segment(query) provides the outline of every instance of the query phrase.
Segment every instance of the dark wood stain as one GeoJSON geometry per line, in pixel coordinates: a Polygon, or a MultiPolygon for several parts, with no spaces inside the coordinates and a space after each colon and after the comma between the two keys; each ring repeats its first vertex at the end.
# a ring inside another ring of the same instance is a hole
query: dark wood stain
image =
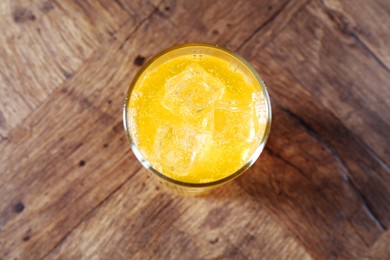
{"type": "Polygon", "coordinates": [[[72,78],[73,76],[74,75],[70,72],[66,71],[64,73],[65,78],[68,79],[72,78]]]}
{"type": "Polygon", "coordinates": [[[144,57],[140,55],[139,55],[135,58],[134,63],[134,64],[138,66],[142,66],[143,65],[145,61],[145,57],[144,57]]]}
{"type": "Polygon", "coordinates": [[[6,122],[6,120],[4,115],[0,110],[0,127],[5,128],[6,122]]]}
{"type": "Polygon", "coordinates": [[[17,202],[14,206],[14,211],[17,213],[21,213],[25,208],[25,204],[24,206],[23,202],[17,202]]]}
{"type": "Polygon", "coordinates": [[[112,131],[117,133],[121,131],[122,131],[123,126],[122,122],[120,122],[118,123],[112,127],[112,131]]]}
{"type": "Polygon", "coordinates": [[[228,219],[230,214],[230,210],[229,209],[225,207],[220,207],[222,208],[213,208],[207,215],[202,224],[210,228],[211,230],[214,229],[222,227],[227,219],[228,219]]]}
{"type": "Polygon", "coordinates": [[[218,243],[219,239],[218,237],[214,239],[209,241],[210,244],[214,244],[218,243]]]}
{"type": "Polygon", "coordinates": [[[168,18],[170,14],[168,9],[167,11],[167,9],[163,7],[159,8],[161,7],[156,7],[155,10],[155,14],[160,17],[167,19],[168,19],[168,18]]]}
{"type": "Polygon", "coordinates": [[[242,260],[250,259],[240,250],[241,249],[235,246],[232,246],[227,252],[225,255],[226,258],[229,259],[244,259],[242,260]]]}
{"type": "Polygon", "coordinates": [[[44,12],[48,12],[54,9],[55,7],[54,3],[51,1],[45,1],[42,6],[42,11],[44,12]]]}
{"type": "Polygon", "coordinates": [[[32,11],[26,8],[21,7],[17,7],[13,10],[12,17],[13,15],[13,20],[17,23],[24,23],[30,21],[35,21],[36,19],[36,18],[32,11]]]}
{"type": "Polygon", "coordinates": [[[80,97],[79,101],[82,109],[88,109],[93,107],[93,103],[86,97],[80,97]]]}

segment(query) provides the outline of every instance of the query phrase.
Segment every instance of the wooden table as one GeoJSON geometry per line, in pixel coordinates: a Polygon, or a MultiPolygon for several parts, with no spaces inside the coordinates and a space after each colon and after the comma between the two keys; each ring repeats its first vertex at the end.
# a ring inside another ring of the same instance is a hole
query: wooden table
{"type": "Polygon", "coordinates": [[[0,4],[0,259],[337,259],[390,259],[390,16],[390,2],[386,0],[280,0],[254,1],[66,0],[3,0],[0,4]],[[160,51],[175,44],[193,41],[218,43],[239,53],[251,62],[263,77],[270,92],[273,109],[273,123],[269,141],[261,157],[251,169],[240,178],[205,197],[189,198],[176,196],[159,188],[132,154],[122,127],[122,106],[129,83],[141,64],[160,51]]]}

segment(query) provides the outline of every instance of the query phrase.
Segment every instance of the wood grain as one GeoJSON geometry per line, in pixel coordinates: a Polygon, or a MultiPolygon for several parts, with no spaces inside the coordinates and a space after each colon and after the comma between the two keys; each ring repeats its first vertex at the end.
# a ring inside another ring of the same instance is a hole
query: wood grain
{"type": "Polygon", "coordinates": [[[387,130],[390,122],[389,103],[384,101],[390,99],[389,83],[389,74],[354,36],[347,34],[325,13],[321,13],[320,6],[314,2],[306,7],[304,11],[300,12],[284,32],[278,35],[278,40],[272,47],[273,54],[284,61],[284,65],[295,75],[301,75],[310,68],[310,72],[298,79],[306,89],[331,111],[343,120],[344,124],[349,128],[363,141],[372,147],[374,152],[389,165],[390,152],[387,143],[387,130]],[[374,77],[367,77],[366,74],[375,75],[374,77]],[[342,52],[349,55],[342,56],[342,52]],[[369,136],[366,132],[370,131],[369,136]]]}
{"type": "Polygon", "coordinates": [[[304,251],[264,210],[260,204],[253,203],[250,197],[236,185],[230,185],[213,193],[210,197],[198,198],[180,198],[159,190],[143,168],[128,182],[100,207],[95,211],[76,229],[72,232],[60,246],[52,252],[48,259],[57,259],[63,257],[78,258],[82,256],[88,258],[98,255],[103,258],[113,257],[117,259],[183,258],[200,259],[219,259],[223,258],[236,259],[256,258],[258,256],[280,259],[287,255],[296,259],[304,259],[309,257],[304,251]],[[84,241],[83,246],[79,244],[80,239],[84,241]],[[111,247],[114,243],[119,247],[111,247]]]}
{"type": "Polygon", "coordinates": [[[140,22],[147,13],[148,3],[135,5],[134,15],[129,14],[119,3],[104,0],[98,1],[52,1],[48,0],[28,1],[20,0],[14,1],[8,0],[2,7],[0,18],[0,29],[3,33],[0,39],[1,53],[0,67],[4,69],[0,70],[0,85],[5,86],[0,89],[0,101],[2,105],[0,113],[0,134],[3,138],[7,136],[8,131],[15,126],[38,106],[44,100],[49,97],[50,93],[66,79],[71,77],[80,65],[106,40],[112,37],[115,32],[126,22],[131,23],[135,26],[140,22]]]}
{"type": "MultiPolygon", "coordinates": [[[[389,128],[387,124],[380,126],[380,122],[389,122],[385,112],[388,101],[376,105],[375,110],[384,105],[382,112],[372,113],[377,117],[385,117],[372,123],[370,135],[360,135],[355,124],[357,120],[350,120],[351,113],[343,114],[349,102],[355,116],[362,115],[365,129],[370,128],[368,110],[361,105],[372,97],[371,104],[389,94],[386,83],[390,76],[367,51],[365,47],[360,45],[343,50],[349,59],[354,60],[354,70],[348,71],[351,65],[331,60],[340,56],[334,56],[344,44],[340,43],[333,45],[330,44],[337,41],[337,36],[330,40],[331,34],[339,31],[322,29],[324,24],[330,24],[330,21],[315,22],[316,18],[307,16],[319,12],[321,6],[313,2],[302,8],[293,21],[288,25],[273,39],[258,47],[259,40],[247,45],[242,51],[253,64],[257,64],[265,79],[271,85],[270,92],[274,102],[274,120],[272,132],[267,148],[268,155],[286,163],[286,168],[275,168],[273,164],[268,167],[254,167],[253,171],[257,170],[263,174],[243,175],[243,188],[265,200],[273,209],[278,216],[285,217],[282,221],[299,235],[304,243],[312,243],[306,247],[317,249],[311,254],[317,258],[326,256],[346,258],[357,257],[367,254],[371,246],[385,233],[389,225],[390,199],[390,188],[389,167],[369,147],[381,147],[387,148],[389,144],[387,135],[389,128]],[[360,93],[367,86],[360,84],[364,81],[355,67],[364,66],[369,69],[376,68],[375,74],[370,74],[379,81],[375,89],[364,96],[360,93]],[[339,84],[348,78],[354,88],[349,89],[350,96],[346,96],[343,100],[335,101],[340,95],[326,89],[334,88],[339,91],[349,90],[339,84]],[[290,201],[301,200],[299,208],[290,207],[295,204],[280,205],[275,200],[290,201]],[[382,140],[368,147],[363,141],[376,135],[382,140]],[[299,230],[295,227],[300,223],[311,220],[309,216],[313,217],[313,224],[308,226],[306,222],[299,230]],[[256,180],[264,185],[250,188],[256,180]],[[364,58],[366,62],[372,60],[370,65],[355,60],[364,58]],[[327,65],[334,71],[328,74],[327,65]],[[294,210],[297,216],[291,219],[294,210]],[[298,215],[302,218],[297,224],[298,215]],[[284,76],[274,77],[278,73],[284,76]],[[306,134],[309,138],[302,138],[306,134]]],[[[257,36],[260,40],[263,35],[260,31],[257,36]]],[[[385,149],[383,158],[389,158],[385,149]]],[[[351,46],[357,40],[351,38],[351,46]]],[[[322,19],[330,19],[325,14],[322,19]]],[[[343,39],[344,35],[339,35],[338,39],[343,39]]]]}
{"type": "Polygon", "coordinates": [[[0,155],[0,258],[9,259],[162,259],[260,259],[347,259],[356,258],[385,259],[389,257],[390,194],[389,159],[389,106],[388,33],[383,22],[390,7],[386,1],[362,1],[358,7],[347,1],[161,1],[19,1],[0,3],[0,28],[5,32],[0,38],[0,155]],[[238,51],[256,67],[265,80],[272,98],[274,119],[269,142],[262,156],[248,172],[236,181],[215,191],[207,197],[195,198],[177,197],[159,188],[132,155],[122,130],[121,109],[127,87],[140,65],[162,49],[187,41],[201,41],[218,43],[238,51]]]}
{"type": "Polygon", "coordinates": [[[365,49],[370,52],[374,59],[386,70],[390,73],[390,53],[387,42],[388,37],[390,37],[390,32],[388,24],[390,23],[390,9],[387,0],[378,0],[370,2],[362,0],[355,1],[323,0],[322,5],[323,10],[337,23],[342,31],[365,45],[365,49]]]}

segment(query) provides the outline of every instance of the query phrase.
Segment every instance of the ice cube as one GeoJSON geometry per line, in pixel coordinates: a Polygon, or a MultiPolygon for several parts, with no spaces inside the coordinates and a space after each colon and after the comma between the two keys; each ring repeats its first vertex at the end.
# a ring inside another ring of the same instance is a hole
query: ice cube
{"type": "Polygon", "coordinates": [[[162,105],[173,113],[186,117],[191,117],[204,116],[203,112],[211,112],[214,102],[220,99],[225,90],[225,86],[222,81],[206,72],[202,67],[202,66],[196,63],[192,63],[185,68],[182,72],[168,80],[165,85],[166,92],[162,100],[162,105]]]}
{"type": "Polygon", "coordinates": [[[158,129],[155,140],[155,149],[159,153],[158,157],[162,168],[166,168],[177,174],[182,175],[187,175],[195,160],[199,159],[203,156],[204,147],[211,137],[211,135],[194,129],[187,125],[172,126],[164,125],[158,129]]]}

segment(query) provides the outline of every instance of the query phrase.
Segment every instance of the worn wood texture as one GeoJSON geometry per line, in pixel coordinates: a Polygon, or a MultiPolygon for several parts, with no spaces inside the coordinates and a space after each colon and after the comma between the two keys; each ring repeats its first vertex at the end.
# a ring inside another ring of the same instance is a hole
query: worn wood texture
{"type": "Polygon", "coordinates": [[[215,1],[168,1],[93,0],[46,1],[8,0],[0,3],[0,209],[0,259],[304,259],[388,259],[390,238],[390,140],[390,72],[389,23],[390,3],[384,0],[366,1],[319,0],[215,1]],[[186,198],[175,196],[159,188],[132,155],[122,129],[121,108],[126,90],[140,63],[134,60],[139,56],[148,59],[161,50],[175,44],[191,41],[218,43],[237,51],[251,62],[264,78],[271,96],[274,118],[269,142],[261,157],[249,171],[237,180],[201,198],[186,198]]]}

